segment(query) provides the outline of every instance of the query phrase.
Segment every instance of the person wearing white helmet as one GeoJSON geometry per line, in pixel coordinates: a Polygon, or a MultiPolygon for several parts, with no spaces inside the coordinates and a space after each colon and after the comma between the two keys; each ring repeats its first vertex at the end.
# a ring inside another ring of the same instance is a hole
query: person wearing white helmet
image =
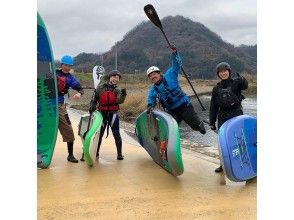
{"type": "Polygon", "coordinates": [[[198,131],[202,134],[205,134],[206,132],[203,122],[199,118],[193,107],[189,97],[183,92],[179,84],[178,77],[180,73],[181,63],[181,59],[179,55],[175,46],[171,46],[172,54],[172,65],[163,75],[159,68],[155,66],[151,66],[147,71],[147,75],[152,84],[148,91],[147,106],[147,112],[148,114],[152,111],[156,104],[156,99],[158,98],[160,103],[166,112],[172,115],[179,124],[184,121],[194,130],[198,131]]]}
{"type": "Polygon", "coordinates": [[[63,138],[63,142],[67,142],[68,154],[67,161],[74,163],[78,163],[78,160],[74,157],[73,152],[73,147],[75,138],[74,135],[72,126],[66,108],[64,97],[68,92],[70,87],[78,92],[72,97],[75,99],[80,99],[83,94],[84,93],[79,81],[69,72],[74,64],[74,61],[72,57],[68,55],[64,55],[61,59],[61,69],[56,70],[57,81],[58,93],[58,105],[59,119],[59,123],[58,128],[63,138]]]}

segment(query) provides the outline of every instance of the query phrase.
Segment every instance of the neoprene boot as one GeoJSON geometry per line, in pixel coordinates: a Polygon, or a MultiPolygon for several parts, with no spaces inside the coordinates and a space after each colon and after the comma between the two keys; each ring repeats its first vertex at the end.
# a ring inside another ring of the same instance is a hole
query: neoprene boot
{"type": "Polygon", "coordinates": [[[217,173],[219,173],[223,172],[223,170],[222,166],[221,166],[215,169],[216,174],[217,173]]]}
{"type": "Polygon", "coordinates": [[[120,135],[119,130],[115,131],[114,130],[113,135],[115,140],[117,151],[117,160],[123,160],[124,158],[124,156],[122,154],[122,140],[120,135]]]}
{"type": "Polygon", "coordinates": [[[73,152],[73,142],[67,142],[68,151],[68,155],[67,160],[70,162],[74,163],[78,163],[78,160],[74,157],[73,152]]]}
{"type": "Polygon", "coordinates": [[[118,155],[117,158],[117,160],[123,160],[124,158],[124,156],[122,155],[118,155]]]}

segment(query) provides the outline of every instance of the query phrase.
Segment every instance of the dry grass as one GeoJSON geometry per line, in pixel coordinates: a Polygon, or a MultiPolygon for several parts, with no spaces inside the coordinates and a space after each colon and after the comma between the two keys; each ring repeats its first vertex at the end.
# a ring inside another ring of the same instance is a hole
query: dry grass
{"type": "Polygon", "coordinates": [[[120,105],[120,117],[125,121],[133,121],[139,114],[145,110],[147,105],[146,100],[146,96],[147,96],[146,92],[136,92],[138,93],[134,93],[128,94],[124,103],[120,105]]]}
{"type": "Polygon", "coordinates": [[[249,97],[256,96],[257,92],[257,76],[255,75],[245,73],[241,75],[246,78],[248,82],[248,89],[243,92],[243,94],[246,96],[244,97],[249,97]]]}

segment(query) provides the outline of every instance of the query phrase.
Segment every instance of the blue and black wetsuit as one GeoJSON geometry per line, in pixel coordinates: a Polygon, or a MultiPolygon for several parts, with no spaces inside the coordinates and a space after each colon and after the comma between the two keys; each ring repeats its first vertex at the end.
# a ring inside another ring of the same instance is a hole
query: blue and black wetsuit
{"type": "Polygon", "coordinates": [[[172,53],[172,66],[163,74],[161,79],[158,83],[154,84],[149,88],[147,102],[147,107],[154,107],[156,104],[156,98],[158,98],[165,111],[172,115],[179,124],[184,120],[193,130],[197,130],[204,134],[205,130],[203,123],[199,118],[193,107],[189,97],[183,92],[179,84],[178,77],[180,73],[181,63],[181,59],[178,53],[172,53]]]}
{"type": "Polygon", "coordinates": [[[69,73],[64,73],[62,70],[58,69],[57,71],[56,69],[56,74],[58,82],[58,102],[59,104],[63,104],[64,102],[64,94],[65,96],[68,92],[69,88],[71,88],[82,94],[84,93],[83,89],[80,84],[80,83],[74,76],[69,73]]]}

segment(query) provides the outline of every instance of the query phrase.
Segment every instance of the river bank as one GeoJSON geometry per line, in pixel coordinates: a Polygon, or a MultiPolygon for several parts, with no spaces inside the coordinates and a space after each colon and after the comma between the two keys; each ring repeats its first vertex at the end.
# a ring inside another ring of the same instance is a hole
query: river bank
{"type": "MultiPolygon", "coordinates": [[[[127,92],[127,97],[124,103],[120,107],[120,118],[126,122],[134,122],[134,119],[142,112],[146,109],[146,98],[150,85],[149,79],[145,75],[141,74],[123,74],[122,78],[119,84],[120,88],[126,88],[127,92]]],[[[84,96],[79,100],[73,100],[70,98],[66,101],[71,107],[79,110],[88,111],[91,98],[94,90],[93,87],[92,73],[76,73],[75,76],[79,79],[81,83],[84,88],[90,88],[84,90],[84,96]]],[[[199,97],[200,96],[207,95],[211,95],[212,90],[219,80],[217,79],[210,80],[198,79],[192,79],[191,82],[199,97]]],[[[257,90],[257,79],[256,75],[245,74],[244,77],[248,80],[249,88],[242,93],[247,97],[251,97],[256,98],[257,90]]],[[[193,91],[187,81],[183,76],[179,76],[179,81],[182,88],[185,93],[193,99],[194,94],[193,91]]],[[[75,92],[70,90],[69,93],[69,97],[72,97],[75,92]]]]}

